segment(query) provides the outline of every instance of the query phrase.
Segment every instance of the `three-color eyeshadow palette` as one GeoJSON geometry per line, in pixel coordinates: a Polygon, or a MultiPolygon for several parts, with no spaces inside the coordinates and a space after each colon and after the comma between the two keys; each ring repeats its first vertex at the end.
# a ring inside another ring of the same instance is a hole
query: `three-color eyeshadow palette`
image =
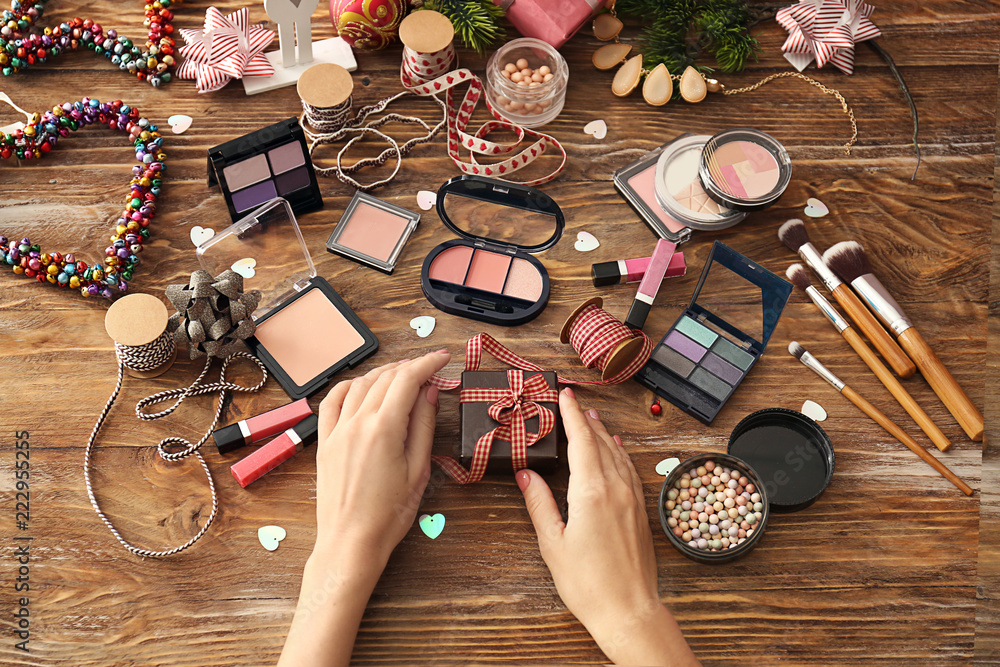
{"type": "Polygon", "coordinates": [[[286,199],[295,213],[299,214],[321,208],[322,200],[313,165],[310,159],[303,131],[296,118],[290,118],[215,147],[209,150],[209,185],[219,184],[234,222],[244,215],[278,197],[286,199]]]}
{"type": "Polygon", "coordinates": [[[635,377],[638,382],[704,423],[712,421],[763,354],[792,290],[789,283],[717,240],[713,246],[690,303],[654,349],[650,359],[635,377]],[[759,288],[762,318],[760,341],[698,301],[711,276],[712,282],[707,291],[711,293],[716,280],[728,282],[730,278],[742,278],[748,286],[759,288]]]}
{"type": "Polygon", "coordinates": [[[432,249],[424,261],[421,274],[421,288],[429,302],[442,311],[488,323],[509,326],[523,324],[538,316],[547,304],[551,283],[545,267],[532,254],[551,248],[561,237],[565,222],[561,209],[551,197],[534,188],[478,176],[465,175],[450,179],[437,191],[436,208],[442,223],[461,238],[447,241],[432,249]],[[510,236],[517,236],[523,243],[512,242],[510,236]],[[491,232],[504,238],[490,238],[491,232]]]}

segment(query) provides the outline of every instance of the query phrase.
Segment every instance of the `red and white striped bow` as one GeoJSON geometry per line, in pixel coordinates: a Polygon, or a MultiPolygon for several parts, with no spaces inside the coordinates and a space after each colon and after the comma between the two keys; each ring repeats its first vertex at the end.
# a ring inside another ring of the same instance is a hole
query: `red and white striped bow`
{"type": "Polygon", "coordinates": [[[226,16],[215,7],[209,7],[206,13],[204,30],[186,29],[179,30],[186,43],[178,51],[185,59],[175,73],[182,79],[195,79],[199,93],[213,92],[222,88],[232,79],[241,79],[246,76],[271,76],[276,72],[262,51],[274,40],[274,32],[259,25],[250,25],[248,9],[243,8],[226,16]]]}
{"type": "Polygon", "coordinates": [[[861,0],[800,0],[799,4],[781,9],[776,16],[777,22],[790,32],[782,48],[785,58],[799,71],[803,71],[815,58],[817,69],[829,62],[846,74],[853,74],[855,44],[878,37],[882,32],[868,19],[874,8],[861,0]]]}

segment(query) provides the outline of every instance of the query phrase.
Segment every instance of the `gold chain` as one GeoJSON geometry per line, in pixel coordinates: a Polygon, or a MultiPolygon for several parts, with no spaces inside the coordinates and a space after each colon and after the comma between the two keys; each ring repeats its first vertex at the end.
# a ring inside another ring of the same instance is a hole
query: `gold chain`
{"type": "MultiPolygon", "coordinates": [[[[818,88],[824,93],[835,97],[841,104],[844,112],[849,118],[852,129],[852,138],[844,144],[845,152],[849,157],[852,153],[851,147],[857,142],[858,134],[856,119],[852,109],[839,91],[828,87],[816,80],[797,72],[782,72],[770,75],[755,84],[741,88],[733,89],[726,89],[724,85],[719,84],[724,95],[733,95],[753,91],[776,79],[790,77],[798,78],[818,88]]],[[[650,74],[651,70],[641,67],[640,72],[640,77],[644,77],[650,74]]],[[[670,80],[680,81],[681,75],[669,73],[670,80]]],[[[608,12],[616,18],[618,18],[612,2],[608,12]]],[[[615,43],[621,44],[617,33],[613,38],[615,43]]],[[[708,79],[703,73],[698,72],[707,83],[708,79]]]]}
{"type": "Polygon", "coordinates": [[[823,93],[834,96],[841,104],[844,112],[849,118],[852,128],[852,137],[844,146],[846,154],[851,156],[851,147],[856,143],[858,136],[857,123],[852,109],[839,91],[828,87],[816,80],[797,72],[780,72],[769,76],[752,85],[741,88],[724,90],[723,94],[728,96],[746,92],[751,92],[776,79],[790,77],[799,78],[820,89],[823,93]]]}

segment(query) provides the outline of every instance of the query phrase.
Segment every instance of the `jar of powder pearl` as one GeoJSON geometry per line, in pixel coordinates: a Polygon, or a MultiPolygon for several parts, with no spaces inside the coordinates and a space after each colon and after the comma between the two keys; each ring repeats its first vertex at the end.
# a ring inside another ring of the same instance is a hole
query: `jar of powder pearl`
{"type": "Polygon", "coordinates": [[[532,38],[520,38],[507,43],[493,54],[487,64],[486,79],[486,93],[488,101],[501,116],[524,127],[532,128],[544,125],[556,118],[563,108],[568,80],[568,66],[562,55],[548,43],[532,38]]]}

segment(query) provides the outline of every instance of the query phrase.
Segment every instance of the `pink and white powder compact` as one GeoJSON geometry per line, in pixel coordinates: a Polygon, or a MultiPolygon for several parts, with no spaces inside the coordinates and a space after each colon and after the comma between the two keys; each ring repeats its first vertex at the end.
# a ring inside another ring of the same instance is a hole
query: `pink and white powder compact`
{"type": "Polygon", "coordinates": [[[421,287],[429,302],[442,311],[488,323],[509,326],[523,324],[537,317],[546,306],[550,290],[550,281],[546,268],[532,255],[553,247],[562,235],[565,223],[562,211],[552,198],[540,191],[530,187],[478,176],[464,175],[449,180],[438,189],[436,208],[441,221],[461,238],[448,241],[435,247],[424,260],[421,275],[421,287]]]}

